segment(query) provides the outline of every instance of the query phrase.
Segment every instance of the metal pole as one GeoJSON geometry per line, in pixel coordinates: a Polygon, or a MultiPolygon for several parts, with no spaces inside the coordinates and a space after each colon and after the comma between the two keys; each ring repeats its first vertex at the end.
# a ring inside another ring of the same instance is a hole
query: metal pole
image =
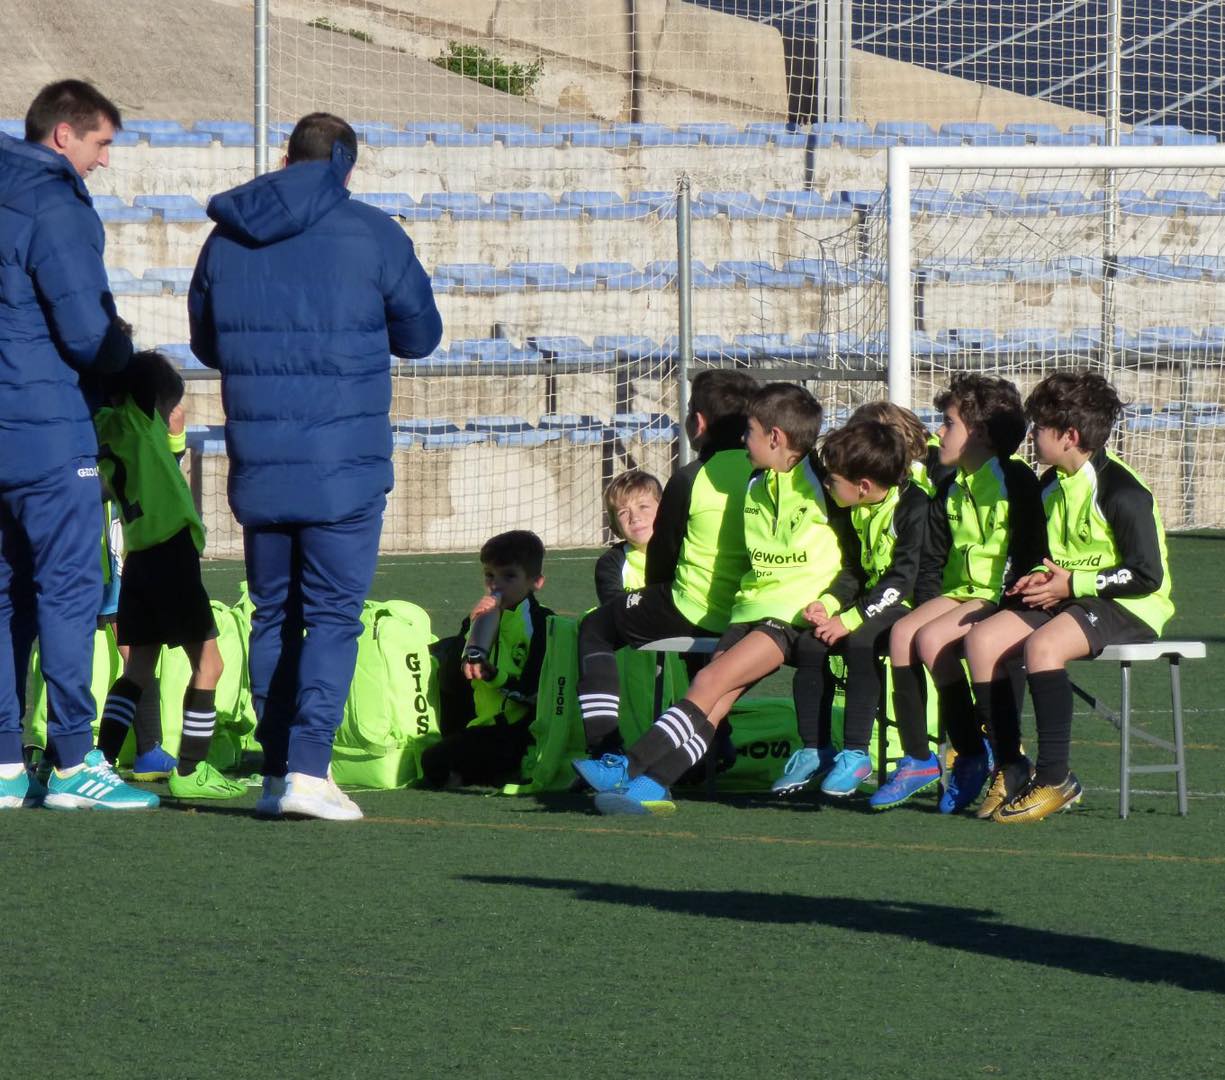
{"type": "MultiPolygon", "coordinates": [[[[692,261],[691,238],[691,193],[690,178],[683,173],[678,182],[677,197],[677,239],[678,263],[677,282],[678,304],[678,344],[676,364],[676,375],[678,390],[678,408],[682,428],[686,423],[689,413],[689,372],[693,357],[692,326],[692,261]]],[[[682,466],[690,461],[690,448],[687,436],[683,433],[679,441],[678,459],[682,466]]]]}
{"type": "Polygon", "coordinates": [[[255,0],[254,11],[254,106],[255,152],[254,169],[256,177],[268,172],[268,46],[269,0],[255,0]]]}
{"type": "MultiPolygon", "coordinates": [[[[1115,337],[1117,314],[1116,288],[1118,257],[1119,193],[1118,172],[1109,167],[1104,174],[1104,208],[1102,254],[1101,332],[1102,336],[1102,361],[1106,377],[1111,378],[1117,364],[1115,337]]],[[[1107,84],[1106,139],[1108,146],[1118,146],[1120,141],[1121,102],[1122,0],[1108,0],[1107,15],[1107,84]]]]}
{"type": "Polygon", "coordinates": [[[639,66],[636,0],[627,0],[629,67],[630,86],[629,119],[631,123],[639,123],[642,119],[642,102],[641,74],[639,66]]]}
{"type": "Polygon", "coordinates": [[[912,406],[911,355],[913,312],[913,283],[911,273],[910,164],[905,148],[891,148],[888,152],[888,252],[887,275],[889,343],[888,376],[888,393],[890,401],[908,408],[912,406]]]}

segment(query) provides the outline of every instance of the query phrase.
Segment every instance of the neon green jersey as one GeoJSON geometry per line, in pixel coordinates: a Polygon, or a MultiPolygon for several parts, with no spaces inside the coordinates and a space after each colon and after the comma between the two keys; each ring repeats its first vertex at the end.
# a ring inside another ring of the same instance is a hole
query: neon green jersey
{"type": "Polygon", "coordinates": [[[129,396],[120,406],[100,408],[94,418],[99,444],[99,468],[120,509],[126,552],[145,550],[169,539],[185,528],[190,528],[198,552],[204,549],[204,530],[189,489],[169,446],[169,434],[164,420],[156,411],[150,417],[129,396]]]}

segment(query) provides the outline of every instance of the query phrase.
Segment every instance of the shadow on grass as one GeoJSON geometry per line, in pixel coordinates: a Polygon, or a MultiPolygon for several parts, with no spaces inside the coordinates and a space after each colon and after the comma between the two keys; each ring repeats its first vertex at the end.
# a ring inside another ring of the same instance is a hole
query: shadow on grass
{"type": "Polygon", "coordinates": [[[1136,983],[1164,983],[1188,990],[1225,994],[1225,962],[1200,953],[1176,951],[999,922],[992,910],[913,902],[842,897],[760,893],[744,890],[707,890],[679,891],[567,879],[494,875],[464,875],[460,881],[571,892],[578,900],[651,908],[669,913],[785,925],[823,925],[843,930],[892,935],[950,949],[1136,983]]]}

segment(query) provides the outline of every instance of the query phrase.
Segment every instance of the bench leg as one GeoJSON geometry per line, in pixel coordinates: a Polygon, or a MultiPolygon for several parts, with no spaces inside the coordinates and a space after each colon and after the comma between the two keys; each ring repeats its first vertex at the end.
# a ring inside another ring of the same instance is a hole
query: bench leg
{"type": "Polygon", "coordinates": [[[1187,784],[1183,727],[1180,674],[1180,657],[1170,656],[1170,679],[1175,753],[1176,775],[1179,815],[1186,816],[1188,812],[1187,784]]]}
{"type": "Polygon", "coordinates": [[[1131,700],[1131,663],[1123,660],[1120,665],[1121,698],[1120,721],[1120,799],[1119,816],[1125,820],[1129,814],[1130,778],[1131,773],[1130,762],[1131,741],[1130,736],[1131,700]]]}

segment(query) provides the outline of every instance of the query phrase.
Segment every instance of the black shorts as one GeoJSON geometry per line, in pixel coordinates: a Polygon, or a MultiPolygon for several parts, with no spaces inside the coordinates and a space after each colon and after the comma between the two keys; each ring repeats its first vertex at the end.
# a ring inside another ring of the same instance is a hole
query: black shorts
{"type": "Polygon", "coordinates": [[[117,640],[120,645],[134,646],[163,645],[174,647],[204,641],[218,636],[209,598],[202,582],[199,556],[189,528],[185,528],[171,538],[146,550],[129,552],[124,559],[117,618],[117,640]]]}
{"type": "Polygon", "coordinates": [[[605,605],[610,615],[619,644],[638,647],[652,641],[675,637],[713,637],[714,635],[691,622],[677,609],[672,597],[671,583],[662,583],[629,592],[615,598],[605,605]]]}
{"type": "Polygon", "coordinates": [[[1097,657],[1107,645],[1147,643],[1157,640],[1157,634],[1147,625],[1114,600],[1098,597],[1080,597],[1063,601],[1051,609],[1039,612],[1049,621],[1059,614],[1067,613],[1075,619],[1085,635],[1090,645],[1090,657],[1097,657]]]}
{"type": "Polygon", "coordinates": [[[758,621],[731,624],[719,640],[716,652],[725,652],[754,631],[761,632],[770,638],[782,651],[785,665],[792,667],[803,667],[818,666],[822,664],[829,650],[825,644],[816,638],[811,627],[798,627],[773,618],[769,618],[758,621]]]}

